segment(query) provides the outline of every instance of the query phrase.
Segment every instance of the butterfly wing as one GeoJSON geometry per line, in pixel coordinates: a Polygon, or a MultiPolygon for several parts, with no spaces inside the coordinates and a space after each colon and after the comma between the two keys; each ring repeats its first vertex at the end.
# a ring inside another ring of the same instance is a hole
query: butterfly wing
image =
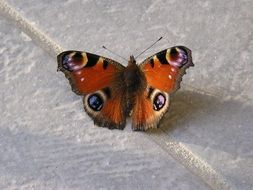
{"type": "Polygon", "coordinates": [[[165,114],[169,107],[169,94],[174,92],[180,88],[180,84],[182,77],[185,73],[185,70],[191,66],[194,66],[192,62],[191,51],[187,48],[183,46],[177,46],[162,51],[144,60],[140,67],[146,78],[148,84],[147,89],[136,97],[135,105],[133,109],[132,117],[133,121],[133,130],[146,130],[150,128],[156,128],[161,118],[165,114]]]}
{"type": "Polygon", "coordinates": [[[143,62],[140,66],[142,70],[145,74],[147,81],[148,84],[153,87],[169,93],[175,92],[176,90],[180,88],[180,83],[182,79],[182,77],[185,73],[185,70],[191,66],[195,66],[192,62],[191,51],[187,48],[183,46],[177,46],[162,51],[154,55],[143,61],[143,62]]]}
{"type": "Polygon", "coordinates": [[[84,96],[83,101],[85,110],[89,116],[93,119],[95,124],[102,127],[123,129],[125,126],[125,122],[126,118],[124,109],[125,96],[122,89],[119,78],[121,74],[125,67],[122,65],[110,59],[90,53],[78,51],[65,51],[58,55],[57,59],[58,61],[58,70],[62,71],[68,79],[73,90],[76,94],[84,96]]]}
{"type": "Polygon", "coordinates": [[[135,98],[135,103],[132,112],[132,129],[136,131],[145,131],[148,129],[152,128],[156,128],[159,123],[159,122],[162,117],[166,112],[168,110],[170,101],[169,100],[169,94],[163,91],[158,90],[148,86],[146,90],[141,93],[138,94],[135,98]]]}

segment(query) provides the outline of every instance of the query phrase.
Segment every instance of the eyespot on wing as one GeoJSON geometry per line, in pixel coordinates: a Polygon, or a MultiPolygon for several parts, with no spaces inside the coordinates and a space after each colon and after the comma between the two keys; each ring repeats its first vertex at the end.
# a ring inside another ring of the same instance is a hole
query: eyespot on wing
{"type": "Polygon", "coordinates": [[[166,55],[166,59],[170,65],[181,68],[183,66],[187,63],[189,58],[187,52],[183,47],[179,46],[180,47],[175,47],[168,49],[166,55]]]}
{"type": "Polygon", "coordinates": [[[73,52],[69,54],[63,54],[61,58],[62,60],[62,67],[69,71],[77,71],[83,68],[87,64],[88,60],[86,53],[82,52],[73,52]]]}

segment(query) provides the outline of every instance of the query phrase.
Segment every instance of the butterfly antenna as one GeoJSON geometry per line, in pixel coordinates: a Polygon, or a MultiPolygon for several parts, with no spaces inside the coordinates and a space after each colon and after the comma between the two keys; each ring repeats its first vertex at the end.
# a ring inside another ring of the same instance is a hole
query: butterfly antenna
{"type": "Polygon", "coordinates": [[[147,48],[135,57],[136,58],[137,58],[145,52],[152,47],[159,41],[164,37],[161,37],[157,40],[147,48]]]}
{"type": "Polygon", "coordinates": [[[101,47],[108,51],[114,55],[115,55],[127,61],[129,61],[127,59],[116,53],[112,51],[104,46],[101,47]]]}

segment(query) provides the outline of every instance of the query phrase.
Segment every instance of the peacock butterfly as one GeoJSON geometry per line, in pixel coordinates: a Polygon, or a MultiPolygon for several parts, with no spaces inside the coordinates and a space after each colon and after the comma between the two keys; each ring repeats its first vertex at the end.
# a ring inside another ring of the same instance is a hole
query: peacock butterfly
{"type": "Polygon", "coordinates": [[[159,122],[168,109],[170,101],[169,95],[179,89],[181,80],[187,68],[195,65],[192,63],[191,50],[183,46],[175,46],[164,50],[146,59],[139,65],[137,65],[134,56],[131,56],[126,67],[113,60],[100,56],[86,52],[76,51],[66,51],[61,53],[57,56],[58,64],[58,70],[62,71],[68,79],[73,91],[77,94],[83,96],[84,108],[88,115],[93,119],[95,124],[101,127],[105,127],[111,129],[124,129],[128,115],[132,117],[132,129],[135,130],[145,131],[151,128],[157,128],[159,122]]]}

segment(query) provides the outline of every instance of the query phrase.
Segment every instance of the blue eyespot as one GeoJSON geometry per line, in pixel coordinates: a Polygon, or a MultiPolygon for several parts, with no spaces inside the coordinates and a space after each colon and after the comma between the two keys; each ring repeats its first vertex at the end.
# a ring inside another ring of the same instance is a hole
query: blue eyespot
{"type": "Polygon", "coordinates": [[[158,93],[155,97],[154,99],[153,108],[156,112],[157,111],[161,110],[164,106],[166,102],[166,98],[165,97],[162,93],[158,93]]]}
{"type": "Polygon", "coordinates": [[[88,104],[91,109],[95,111],[100,111],[102,109],[104,101],[103,103],[103,100],[99,94],[93,94],[89,96],[88,99],[88,104]]]}

